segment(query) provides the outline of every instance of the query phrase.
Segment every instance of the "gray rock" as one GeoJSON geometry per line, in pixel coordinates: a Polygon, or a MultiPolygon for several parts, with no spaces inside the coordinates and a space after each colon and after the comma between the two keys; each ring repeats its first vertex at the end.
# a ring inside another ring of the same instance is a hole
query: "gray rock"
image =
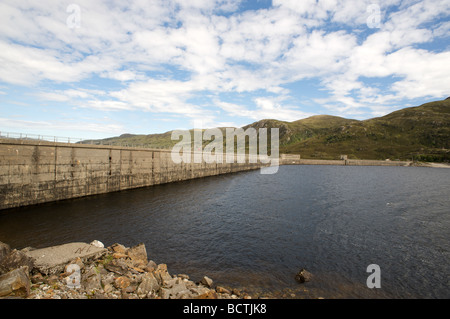
{"type": "Polygon", "coordinates": [[[139,245],[132,247],[127,250],[127,253],[129,257],[132,261],[134,265],[144,267],[146,267],[148,263],[146,249],[144,244],[139,244],[139,245]]]}
{"type": "Polygon", "coordinates": [[[190,294],[190,291],[186,286],[182,279],[176,278],[178,279],[173,279],[167,283],[165,287],[161,288],[161,298],[164,299],[181,299],[180,296],[190,294]]]}
{"type": "Polygon", "coordinates": [[[104,248],[104,244],[101,242],[97,240],[95,240],[93,241],[89,244],[99,248],[104,248]]]}
{"type": "Polygon", "coordinates": [[[150,260],[147,265],[144,269],[145,271],[150,272],[155,271],[157,269],[157,265],[154,261],[150,260]]]}
{"type": "Polygon", "coordinates": [[[9,254],[11,250],[9,245],[5,243],[1,242],[0,243],[0,265],[2,261],[8,254],[9,254]]]}
{"type": "Polygon", "coordinates": [[[123,275],[127,273],[128,271],[128,266],[126,262],[124,260],[120,259],[114,259],[109,263],[105,265],[105,268],[110,271],[120,275],[123,275]]]}
{"type": "Polygon", "coordinates": [[[108,250],[104,248],[100,248],[84,243],[69,243],[66,244],[25,252],[26,255],[34,260],[35,267],[42,273],[48,275],[55,274],[62,271],[69,262],[78,258],[84,261],[91,259],[99,258],[104,255],[108,250]]]}
{"type": "Polygon", "coordinates": [[[103,276],[102,277],[101,282],[104,287],[106,287],[106,285],[111,285],[113,284],[115,280],[115,276],[113,272],[111,272],[103,276]]]}
{"type": "Polygon", "coordinates": [[[102,288],[101,283],[101,276],[99,270],[94,266],[89,267],[91,268],[86,269],[85,273],[82,276],[82,284],[83,288],[87,291],[91,291],[96,289],[100,289],[102,288]]]}
{"type": "Polygon", "coordinates": [[[28,267],[20,267],[22,268],[15,269],[7,273],[0,276],[0,297],[12,296],[21,297],[27,297],[30,293],[30,288],[31,286],[29,276],[29,272],[28,267]]]}
{"type": "Polygon", "coordinates": [[[227,289],[221,286],[217,286],[216,288],[216,292],[223,294],[228,294],[232,295],[231,294],[230,290],[227,289]]]}
{"type": "Polygon", "coordinates": [[[204,276],[200,282],[202,284],[206,286],[207,287],[212,287],[213,281],[213,280],[206,276],[204,276]]]}
{"type": "Polygon", "coordinates": [[[302,283],[309,282],[312,278],[312,274],[310,273],[306,270],[302,268],[297,274],[296,273],[295,279],[297,282],[302,283]]]}
{"type": "Polygon", "coordinates": [[[167,266],[166,264],[159,264],[154,272],[155,276],[158,281],[160,285],[165,285],[165,283],[171,280],[172,280],[172,276],[168,273],[167,266]]]}
{"type": "Polygon", "coordinates": [[[147,295],[150,293],[157,292],[160,287],[158,281],[152,273],[146,273],[143,277],[141,282],[137,289],[138,296],[140,294],[147,295]]]}
{"type": "MultiPolygon", "coordinates": [[[[34,264],[33,259],[27,256],[24,252],[14,249],[13,249],[0,260],[0,274],[8,272],[14,269],[15,269],[26,266],[29,270],[33,270],[34,264]]],[[[8,251],[3,248],[4,252],[8,251]]]]}
{"type": "Polygon", "coordinates": [[[207,293],[211,290],[210,289],[205,287],[200,287],[194,286],[196,287],[189,288],[189,289],[194,296],[195,297],[206,294],[207,293]]]}
{"type": "Polygon", "coordinates": [[[128,248],[123,245],[117,243],[113,245],[112,244],[111,248],[115,253],[126,254],[126,253],[128,249],[128,248]]]}

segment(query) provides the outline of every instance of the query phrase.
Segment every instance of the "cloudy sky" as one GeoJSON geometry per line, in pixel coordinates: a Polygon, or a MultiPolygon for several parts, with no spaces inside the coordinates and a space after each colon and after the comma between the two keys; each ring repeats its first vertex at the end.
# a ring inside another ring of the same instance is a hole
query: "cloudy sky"
{"type": "Polygon", "coordinates": [[[160,0],[113,1],[87,0],[51,1],[1,0],[0,8],[0,131],[18,132],[86,138],[103,138],[127,133],[146,134],[196,127],[241,126],[266,118],[292,121],[319,114],[329,114],[348,118],[363,119],[384,115],[395,110],[445,98],[450,95],[450,0],[411,1],[389,0],[384,1],[370,0],[160,0]]]}

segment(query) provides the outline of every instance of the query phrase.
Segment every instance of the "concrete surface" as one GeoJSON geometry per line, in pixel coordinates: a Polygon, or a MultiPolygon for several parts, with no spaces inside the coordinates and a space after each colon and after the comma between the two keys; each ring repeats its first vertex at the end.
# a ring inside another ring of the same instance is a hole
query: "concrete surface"
{"type": "Polygon", "coordinates": [[[45,248],[32,250],[25,252],[26,255],[34,260],[35,266],[41,273],[49,275],[61,272],[68,263],[78,258],[84,261],[93,258],[97,258],[107,252],[107,249],[98,247],[86,243],[76,242],[45,248]]]}

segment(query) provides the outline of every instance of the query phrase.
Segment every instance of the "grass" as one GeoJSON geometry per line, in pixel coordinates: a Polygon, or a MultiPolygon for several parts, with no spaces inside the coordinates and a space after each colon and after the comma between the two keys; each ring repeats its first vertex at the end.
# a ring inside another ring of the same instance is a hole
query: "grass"
{"type": "MultiPolygon", "coordinates": [[[[247,125],[244,129],[253,128],[257,131],[261,128],[267,128],[269,133],[271,128],[279,128],[280,140],[280,153],[299,154],[304,158],[319,159],[339,159],[344,153],[349,159],[410,160],[445,162],[450,162],[450,99],[432,102],[415,107],[405,108],[382,117],[374,118],[362,121],[327,115],[319,115],[292,122],[287,122],[270,119],[263,120],[247,125]]],[[[110,143],[114,145],[138,145],[155,148],[171,149],[178,141],[171,141],[171,131],[162,134],[140,135],[125,134],[117,137],[94,141],[100,143],[110,143]]],[[[223,133],[225,151],[225,128],[220,128],[223,133]]],[[[211,141],[203,141],[203,146],[207,145],[211,141]]],[[[268,146],[270,150],[270,134],[268,138],[268,146]]]]}

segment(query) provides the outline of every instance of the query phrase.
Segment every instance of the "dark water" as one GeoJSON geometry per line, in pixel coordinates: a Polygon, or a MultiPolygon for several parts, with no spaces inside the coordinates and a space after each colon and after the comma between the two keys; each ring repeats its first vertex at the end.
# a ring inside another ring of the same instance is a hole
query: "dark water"
{"type": "Polygon", "coordinates": [[[145,242],[149,258],[158,263],[166,263],[171,274],[186,273],[195,281],[206,275],[220,285],[244,288],[248,291],[269,292],[278,297],[294,294],[296,298],[320,297],[331,298],[450,298],[450,170],[412,167],[287,166],[282,166],[276,175],[261,175],[258,170],[170,184],[0,212],[0,240],[18,249],[29,246],[38,248],[75,241],[89,242],[97,238],[107,246],[117,242],[129,246],[145,242]],[[381,289],[369,289],[366,284],[369,264],[378,264],[381,270],[381,289]],[[299,268],[305,268],[315,275],[312,281],[302,285],[293,280],[299,268]]]}

